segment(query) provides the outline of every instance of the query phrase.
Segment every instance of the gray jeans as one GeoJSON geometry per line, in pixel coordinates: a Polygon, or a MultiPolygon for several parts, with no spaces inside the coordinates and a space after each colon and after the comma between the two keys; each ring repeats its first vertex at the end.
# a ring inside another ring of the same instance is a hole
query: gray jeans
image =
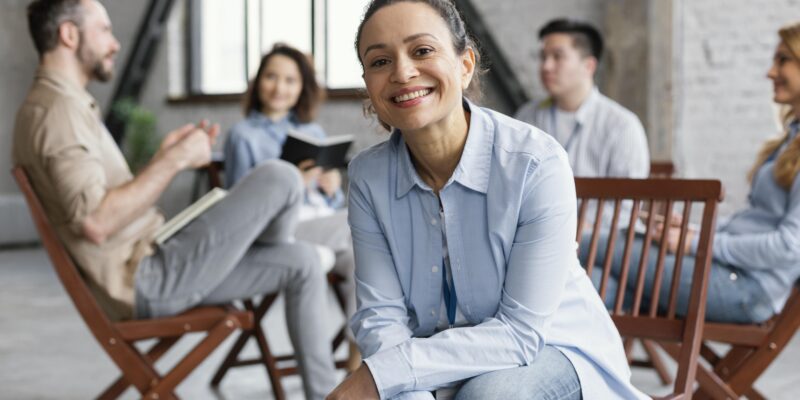
{"type": "MultiPolygon", "coordinates": [[[[345,298],[346,321],[354,314],[356,301],[355,296],[354,271],[354,259],[352,241],[348,223],[346,210],[341,210],[331,215],[300,222],[297,229],[296,235],[297,239],[328,247],[335,252],[336,260],[332,270],[346,279],[341,285],[345,298]]],[[[350,329],[346,329],[347,336],[352,339],[352,333],[350,329]]]]}
{"type": "Polygon", "coordinates": [[[154,254],[140,261],[136,276],[136,317],[155,317],[173,315],[200,304],[218,304],[280,291],[285,294],[288,331],[297,356],[307,399],[323,399],[336,384],[331,348],[324,325],[327,281],[313,247],[304,242],[290,243],[296,227],[299,205],[302,200],[302,183],[296,168],[284,162],[275,160],[261,164],[229,191],[228,196],[188,225],[158,248],[154,254]]]}

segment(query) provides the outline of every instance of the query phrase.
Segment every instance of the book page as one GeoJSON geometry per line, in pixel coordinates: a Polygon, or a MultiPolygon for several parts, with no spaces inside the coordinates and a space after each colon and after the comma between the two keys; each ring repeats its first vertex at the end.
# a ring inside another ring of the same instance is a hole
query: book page
{"type": "Polygon", "coordinates": [[[200,215],[209,208],[224,198],[227,194],[226,190],[219,188],[214,188],[194,203],[169,220],[155,232],[154,241],[156,244],[161,245],[181,229],[200,215]]]}

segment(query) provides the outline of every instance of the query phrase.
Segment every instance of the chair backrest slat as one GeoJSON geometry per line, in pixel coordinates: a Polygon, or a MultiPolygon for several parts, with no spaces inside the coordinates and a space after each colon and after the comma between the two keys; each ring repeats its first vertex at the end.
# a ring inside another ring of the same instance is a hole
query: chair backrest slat
{"type": "MultiPolygon", "coordinates": [[[[621,270],[619,276],[619,282],[627,282],[630,268],[630,256],[633,249],[636,229],[628,229],[626,235],[623,257],[621,261],[621,270]]],[[[615,314],[621,314],[626,290],[625,285],[618,285],[615,302],[614,309],[615,314]]],[[[641,201],[637,199],[633,202],[629,221],[636,221],[638,218],[641,201]]]]}

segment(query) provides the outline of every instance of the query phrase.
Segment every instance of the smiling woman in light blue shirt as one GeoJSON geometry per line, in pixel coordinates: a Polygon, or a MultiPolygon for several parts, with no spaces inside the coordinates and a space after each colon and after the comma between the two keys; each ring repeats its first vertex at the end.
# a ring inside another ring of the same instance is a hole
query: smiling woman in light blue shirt
{"type": "Polygon", "coordinates": [[[389,140],[359,154],[350,165],[349,219],[354,243],[358,308],[350,323],[366,361],[331,394],[329,399],[432,399],[435,390],[438,400],[454,393],[456,399],[541,399],[644,398],[629,382],[630,373],[618,333],[586,274],[579,266],[575,245],[576,205],[574,182],[565,151],[552,137],[531,126],[464,100],[464,90],[474,78],[477,54],[451,1],[415,2],[374,1],[368,9],[358,35],[357,48],[363,65],[367,92],[381,122],[395,128],[389,140]]]}

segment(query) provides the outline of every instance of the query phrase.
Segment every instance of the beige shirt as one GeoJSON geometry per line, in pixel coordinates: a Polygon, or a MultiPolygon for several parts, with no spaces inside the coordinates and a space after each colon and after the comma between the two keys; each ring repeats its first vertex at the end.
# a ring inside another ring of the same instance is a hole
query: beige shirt
{"type": "Polygon", "coordinates": [[[149,209],[130,224],[99,245],[83,238],[81,226],[84,219],[97,208],[109,190],[131,181],[133,176],[120,150],[101,121],[100,110],[95,100],[85,89],[58,71],[40,68],[37,72],[33,85],[17,114],[14,132],[13,157],[15,163],[25,168],[51,222],[69,252],[83,273],[101,305],[111,319],[124,319],[133,317],[135,271],[143,256],[152,254],[152,234],[163,222],[163,216],[154,208],[149,209]]]}

